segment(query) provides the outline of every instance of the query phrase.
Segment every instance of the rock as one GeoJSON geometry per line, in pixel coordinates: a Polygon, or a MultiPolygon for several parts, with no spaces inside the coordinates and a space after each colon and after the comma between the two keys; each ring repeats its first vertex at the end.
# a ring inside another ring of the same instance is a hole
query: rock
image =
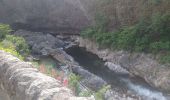
{"type": "Polygon", "coordinates": [[[83,80],[81,82],[86,86],[91,89],[95,91],[99,90],[100,88],[106,85],[106,82],[101,78],[91,73],[84,69],[80,66],[73,66],[72,70],[73,70],[74,73],[76,73],[81,76],[83,80]]]}
{"type": "MultiPolygon", "coordinates": [[[[170,67],[163,65],[159,64],[155,59],[153,59],[149,53],[149,55],[141,53],[140,54],[136,53],[130,53],[123,51],[113,51],[106,49],[99,49],[99,46],[94,42],[87,39],[84,39],[79,37],[77,40],[79,41],[79,46],[81,47],[85,47],[87,51],[91,52],[94,54],[98,55],[99,57],[107,62],[109,62],[113,63],[117,65],[122,65],[120,66],[124,68],[123,69],[125,69],[131,73],[129,74],[132,74],[140,77],[144,79],[151,85],[154,87],[156,87],[163,90],[164,91],[170,92],[170,67]]],[[[115,70],[115,67],[110,67],[110,69],[115,70]]],[[[122,68],[118,70],[121,70],[122,69],[122,68]]]]}
{"type": "Polygon", "coordinates": [[[49,54],[50,56],[50,52],[58,48],[63,48],[65,45],[63,41],[49,34],[44,34],[40,32],[32,32],[23,30],[19,30],[14,33],[15,35],[24,37],[26,41],[31,48],[33,54],[44,55],[48,56],[49,54]]]}
{"type": "Polygon", "coordinates": [[[126,94],[117,92],[113,90],[110,89],[106,91],[104,95],[105,100],[141,100],[137,95],[135,99],[135,97],[131,97],[126,94]]]}
{"type": "Polygon", "coordinates": [[[129,74],[129,72],[125,69],[123,68],[119,65],[117,65],[111,62],[105,62],[105,66],[106,66],[111,70],[115,72],[125,74],[129,74]]]}
{"type": "Polygon", "coordinates": [[[67,100],[94,100],[94,98],[90,97],[75,97],[72,92],[72,91],[65,87],[61,85],[61,83],[53,78],[45,75],[41,73],[36,69],[29,63],[24,62],[19,60],[18,58],[14,57],[8,53],[6,53],[2,51],[0,51],[0,86],[1,84],[0,93],[1,96],[1,90],[3,85],[3,89],[6,91],[6,95],[11,99],[9,100],[67,100]]]}
{"type": "Polygon", "coordinates": [[[16,29],[20,29],[18,28],[24,29],[28,29],[36,31],[43,31],[61,34],[64,33],[69,34],[73,34],[77,33],[82,29],[85,27],[86,27],[91,23],[88,19],[85,12],[83,11],[82,6],[82,5],[75,3],[80,1],[76,0],[52,0],[48,1],[44,0],[23,0],[25,1],[19,0],[2,0],[4,1],[0,2],[0,22],[11,24],[16,29]]]}
{"type": "Polygon", "coordinates": [[[163,91],[170,92],[170,68],[167,66],[162,65],[160,64],[156,61],[148,57],[147,55],[143,54],[137,54],[139,56],[135,56],[137,55],[135,54],[134,54],[130,56],[128,55],[124,55],[120,60],[120,62],[121,66],[122,66],[130,71],[130,72],[143,78],[151,85],[154,87],[156,87],[163,90],[163,91]],[[129,63],[126,63],[127,62],[129,63]]]}

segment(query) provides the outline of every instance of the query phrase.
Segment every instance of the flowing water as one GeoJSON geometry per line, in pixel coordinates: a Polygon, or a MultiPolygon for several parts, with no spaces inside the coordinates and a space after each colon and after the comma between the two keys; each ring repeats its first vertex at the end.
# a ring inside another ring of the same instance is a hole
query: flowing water
{"type": "Polygon", "coordinates": [[[126,93],[128,91],[129,91],[138,95],[142,97],[143,99],[144,100],[170,100],[165,94],[158,90],[152,87],[143,80],[142,78],[138,77],[131,77],[127,74],[123,74],[114,72],[110,70],[105,66],[103,61],[95,55],[86,51],[84,48],[77,47],[73,47],[66,50],[66,52],[70,55],[82,66],[90,72],[93,73],[98,76],[102,78],[109,84],[110,84],[113,89],[126,93]]]}

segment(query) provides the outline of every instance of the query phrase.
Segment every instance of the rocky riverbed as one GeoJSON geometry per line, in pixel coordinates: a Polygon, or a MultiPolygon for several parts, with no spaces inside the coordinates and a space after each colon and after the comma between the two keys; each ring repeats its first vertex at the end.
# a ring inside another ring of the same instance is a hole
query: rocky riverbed
{"type": "MultiPolygon", "coordinates": [[[[142,60],[142,56],[136,56],[137,58],[135,61],[134,58],[129,60],[130,55],[128,55],[128,53],[121,51],[114,53],[110,52],[108,49],[102,50],[98,47],[95,43],[88,40],[85,40],[81,38],[78,38],[74,36],[60,36],[58,35],[54,36],[50,34],[39,32],[32,32],[23,30],[19,30],[14,33],[14,34],[25,38],[31,49],[32,53],[33,56],[38,58],[42,56],[51,56],[55,59],[62,63],[72,67],[73,72],[77,73],[78,74],[82,77],[84,81],[83,81],[85,85],[93,90],[98,90],[102,86],[107,84],[107,81],[104,80],[99,76],[91,72],[83,67],[71,56],[67,54],[64,50],[66,50],[75,46],[78,46],[83,47],[88,51],[94,54],[95,54],[104,61],[105,61],[104,65],[111,71],[118,73],[125,74],[132,76],[135,75],[139,76],[143,78],[150,84],[153,86],[161,87],[163,90],[165,86],[161,86],[163,85],[170,86],[166,83],[169,81],[164,79],[168,78],[168,71],[165,71],[165,78],[163,79],[158,83],[157,84],[158,80],[154,81],[152,80],[162,78],[163,76],[152,78],[148,75],[154,75],[151,73],[144,72],[149,65],[153,65],[153,63],[149,63],[150,60],[146,61],[144,57],[143,60],[142,60]],[[131,63],[133,60],[133,64],[135,64],[139,63],[137,67],[131,67],[131,63]],[[140,65],[139,61],[144,61],[144,63],[140,65]],[[140,68],[144,68],[145,69],[137,70],[140,68]],[[143,65],[144,67],[139,67],[143,65]]],[[[129,80],[123,79],[124,83],[128,83],[126,84],[130,87],[132,87],[133,91],[137,92],[141,94],[145,92],[151,93],[154,96],[150,98],[141,98],[141,96],[129,91],[125,92],[119,92],[113,89],[107,91],[105,95],[105,99],[108,100],[142,100],[140,99],[148,100],[166,100],[166,99],[161,92],[154,92],[137,85],[133,84],[129,80]],[[142,90],[142,92],[140,91],[138,90],[142,90]],[[155,98],[156,95],[156,99],[155,98]]],[[[149,70],[150,70],[154,67],[151,66],[149,70]]],[[[149,95],[144,95],[145,96],[151,96],[149,95]]],[[[162,71],[164,70],[159,70],[162,71]]]]}
{"type": "MultiPolygon", "coordinates": [[[[78,37],[78,42],[80,47],[82,47],[86,48],[87,51],[92,52],[92,53],[97,55],[102,59],[107,62],[112,62],[110,63],[121,65],[121,67],[127,70],[134,75],[140,76],[141,77],[146,80],[149,84],[162,90],[170,93],[170,67],[160,64],[155,60],[154,59],[152,55],[141,53],[130,53],[123,51],[116,51],[114,52],[108,49],[100,49],[100,47],[94,42],[87,39],[79,38],[78,37]]],[[[114,70],[114,68],[116,67],[112,66],[114,70]]]]}

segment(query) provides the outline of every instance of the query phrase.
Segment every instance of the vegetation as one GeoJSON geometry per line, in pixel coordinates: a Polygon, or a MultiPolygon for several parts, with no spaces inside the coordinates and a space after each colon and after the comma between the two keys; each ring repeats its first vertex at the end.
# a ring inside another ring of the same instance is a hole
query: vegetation
{"type": "Polygon", "coordinates": [[[0,50],[3,50],[9,53],[10,53],[15,56],[21,59],[25,59],[23,58],[28,55],[29,51],[28,45],[26,43],[24,39],[25,38],[15,36],[13,35],[9,35],[9,33],[13,30],[8,26],[10,25],[0,24],[0,50]]]}
{"type": "Polygon", "coordinates": [[[4,24],[0,24],[0,41],[2,41],[6,36],[8,34],[11,32],[11,29],[9,25],[4,24]]]}
{"type": "Polygon", "coordinates": [[[149,18],[145,18],[138,23],[134,25],[133,26],[120,28],[118,31],[114,32],[108,32],[100,28],[96,27],[97,26],[88,29],[82,32],[81,35],[86,38],[90,38],[94,40],[102,46],[106,46],[112,48],[110,49],[118,50],[122,49],[127,51],[134,52],[143,52],[157,54],[161,53],[162,56],[165,55],[167,56],[165,57],[161,57],[161,62],[170,62],[170,55],[168,55],[170,51],[170,15],[169,13],[165,14],[162,15],[158,13],[149,18]]]}
{"type": "Polygon", "coordinates": [[[80,93],[80,89],[79,85],[80,77],[72,73],[69,75],[69,87],[73,90],[76,95],[78,95],[80,93]]]}
{"type": "Polygon", "coordinates": [[[84,91],[83,90],[80,94],[79,92],[79,96],[88,97],[92,95],[94,95],[95,99],[96,100],[104,100],[104,95],[107,90],[111,88],[111,86],[109,85],[105,85],[107,86],[104,86],[99,90],[95,92],[90,90],[84,91]]]}
{"type": "Polygon", "coordinates": [[[104,94],[107,90],[111,88],[111,86],[109,84],[108,86],[104,86],[93,95],[95,95],[95,99],[98,100],[104,100],[104,94]]]}

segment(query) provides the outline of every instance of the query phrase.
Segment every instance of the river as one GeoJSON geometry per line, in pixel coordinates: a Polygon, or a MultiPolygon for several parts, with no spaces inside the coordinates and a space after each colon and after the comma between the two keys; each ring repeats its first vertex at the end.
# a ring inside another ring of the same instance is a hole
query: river
{"type": "Polygon", "coordinates": [[[66,50],[66,52],[74,58],[80,65],[81,66],[83,66],[83,68],[96,75],[100,77],[106,81],[107,83],[111,85],[112,89],[122,92],[126,93],[127,92],[131,92],[135,93],[135,94],[140,96],[143,100],[170,100],[170,98],[164,93],[155,88],[150,86],[146,81],[141,78],[136,76],[132,77],[130,75],[126,74],[119,73],[111,71],[108,67],[104,65],[104,61],[101,60],[98,56],[86,51],[84,48],[77,47],[73,47],[66,50]]]}

